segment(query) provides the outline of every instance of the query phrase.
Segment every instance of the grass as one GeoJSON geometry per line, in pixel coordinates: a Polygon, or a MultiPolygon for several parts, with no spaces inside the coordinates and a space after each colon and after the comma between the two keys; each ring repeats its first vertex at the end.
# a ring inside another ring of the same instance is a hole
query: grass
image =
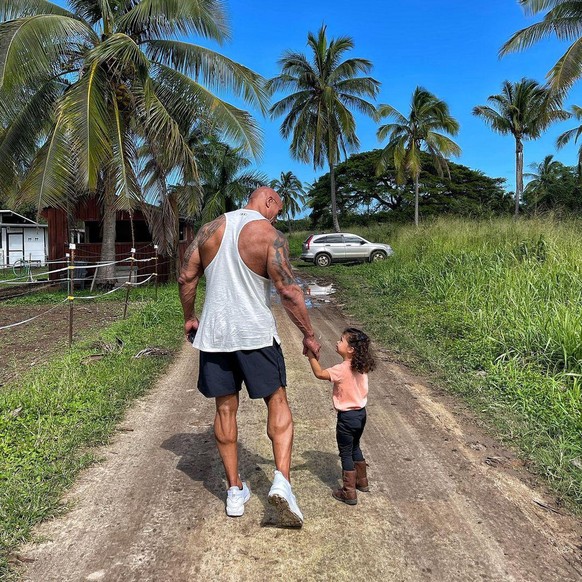
{"type": "Polygon", "coordinates": [[[414,356],[417,364],[438,377],[452,389],[468,398],[505,439],[517,445],[536,471],[547,478],[552,487],[576,509],[582,506],[582,244],[581,221],[562,222],[539,220],[477,222],[443,219],[416,229],[411,226],[388,230],[381,225],[366,229],[355,227],[354,231],[369,239],[390,243],[396,251],[394,257],[382,263],[353,266],[338,265],[328,269],[311,268],[309,272],[334,277],[340,289],[342,300],[373,336],[404,359],[414,356]],[[349,291],[358,288],[357,296],[349,291]]]}
{"type": "MultiPolygon", "coordinates": [[[[69,294],[65,285],[59,287],[55,287],[50,290],[29,290],[17,297],[3,301],[2,305],[47,305],[61,303],[69,294]]],[[[83,298],[96,297],[90,301],[98,302],[125,301],[126,291],[126,287],[120,287],[117,291],[107,294],[100,289],[96,288],[91,292],[89,288],[85,289],[75,289],[73,294],[75,299],[79,299],[78,304],[83,303],[83,298]]],[[[144,301],[149,301],[155,299],[155,286],[152,284],[130,288],[130,305],[135,302],[144,301]]]]}
{"type": "Polygon", "coordinates": [[[176,285],[160,287],[158,300],[140,304],[139,310],[130,306],[128,319],[117,322],[83,342],[75,345],[71,351],[0,391],[0,579],[9,575],[8,552],[29,538],[31,529],[38,522],[61,511],[59,500],[66,488],[72,484],[79,471],[93,462],[94,458],[88,447],[106,442],[131,401],[146,392],[166,369],[170,358],[151,357],[133,358],[137,352],[150,345],[175,350],[182,341],[182,317],[176,285]],[[124,340],[123,350],[107,355],[104,359],[87,364],[83,361],[95,350],[90,347],[96,339],[115,344],[116,336],[124,340]]]}

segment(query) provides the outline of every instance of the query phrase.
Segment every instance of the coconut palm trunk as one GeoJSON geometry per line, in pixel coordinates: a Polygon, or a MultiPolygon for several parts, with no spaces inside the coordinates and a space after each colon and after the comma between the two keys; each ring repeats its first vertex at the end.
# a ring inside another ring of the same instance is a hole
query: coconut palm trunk
{"type": "Polygon", "coordinates": [[[331,193],[332,213],[333,227],[335,232],[340,232],[340,228],[337,213],[337,203],[336,194],[335,177],[334,166],[330,162],[330,177],[331,193]]]}
{"type": "Polygon", "coordinates": [[[516,180],[515,203],[515,208],[514,217],[517,218],[519,214],[520,202],[522,197],[523,191],[523,144],[520,138],[516,136],[516,180]]]}
{"type": "Polygon", "coordinates": [[[418,228],[419,222],[419,173],[418,173],[414,175],[415,195],[415,216],[414,218],[415,222],[415,226],[417,226],[418,228]]]}
{"type": "MultiPolygon", "coordinates": [[[[116,259],[115,249],[116,233],[116,211],[113,191],[106,186],[103,203],[103,230],[101,256],[101,263],[113,263],[116,259]]],[[[114,283],[115,275],[115,264],[110,264],[101,268],[98,279],[102,285],[110,285],[114,283]]]]}

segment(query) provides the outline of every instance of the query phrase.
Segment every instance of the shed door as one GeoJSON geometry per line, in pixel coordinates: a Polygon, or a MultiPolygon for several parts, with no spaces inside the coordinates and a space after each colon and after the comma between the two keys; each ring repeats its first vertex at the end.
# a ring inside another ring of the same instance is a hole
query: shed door
{"type": "Polygon", "coordinates": [[[15,262],[24,258],[24,233],[12,233],[8,232],[7,235],[8,239],[7,252],[7,264],[14,264],[15,262]]]}

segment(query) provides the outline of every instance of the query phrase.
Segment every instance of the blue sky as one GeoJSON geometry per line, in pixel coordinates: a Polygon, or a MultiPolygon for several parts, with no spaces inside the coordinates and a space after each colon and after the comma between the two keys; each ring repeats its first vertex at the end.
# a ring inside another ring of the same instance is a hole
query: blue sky
{"type": "MultiPolygon", "coordinates": [[[[542,17],[526,17],[517,0],[489,0],[485,2],[472,2],[465,0],[377,0],[362,2],[342,0],[297,0],[286,2],[230,0],[226,2],[233,38],[218,50],[267,77],[278,74],[277,61],[286,49],[306,51],[307,31],[316,32],[322,23],[327,24],[329,36],[349,35],[354,39],[355,48],[350,55],[370,59],[374,65],[372,76],[383,84],[377,103],[389,103],[407,115],[412,92],[418,84],[423,86],[448,103],[452,114],[462,125],[456,140],[464,151],[457,161],[494,177],[506,177],[508,189],[514,189],[514,142],[512,137],[495,135],[482,121],[470,113],[475,105],[485,104],[488,96],[499,92],[504,79],[512,81],[527,77],[543,82],[547,72],[564,52],[568,45],[554,40],[541,42],[525,52],[498,58],[499,47],[516,31],[537,21],[542,17]]],[[[278,177],[281,171],[292,170],[303,181],[310,182],[325,172],[292,160],[287,142],[279,136],[280,120],[270,120],[258,116],[259,122],[264,132],[264,154],[257,167],[272,177],[278,177]]],[[[556,136],[576,125],[575,119],[552,126],[537,142],[525,142],[525,166],[542,161],[545,155],[552,154],[563,163],[574,165],[578,145],[572,144],[557,152],[555,146],[556,136]]],[[[380,146],[376,137],[377,123],[357,116],[357,132],[363,152],[380,146]]],[[[570,93],[564,105],[582,104],[582,81],[570,93]]]]}

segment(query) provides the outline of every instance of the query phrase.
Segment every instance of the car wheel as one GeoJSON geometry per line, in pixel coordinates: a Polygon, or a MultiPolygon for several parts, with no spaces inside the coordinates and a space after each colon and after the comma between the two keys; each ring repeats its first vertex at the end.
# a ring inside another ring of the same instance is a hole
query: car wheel
{"type": "Polygon", "coordinates": [[[382,251],[378,250],[371,252],[370,258],[370,262],[375,262],[383,260],[386,258],[386,253],[382,251]]]}
{"type": "Polygon", "coordinates": [[[329,255],[325,254],[320,254],[316,256],[315,260],[315,264],[320,267],[326,267],[330,265],[331,263],[331,258],[329,255]]]}

